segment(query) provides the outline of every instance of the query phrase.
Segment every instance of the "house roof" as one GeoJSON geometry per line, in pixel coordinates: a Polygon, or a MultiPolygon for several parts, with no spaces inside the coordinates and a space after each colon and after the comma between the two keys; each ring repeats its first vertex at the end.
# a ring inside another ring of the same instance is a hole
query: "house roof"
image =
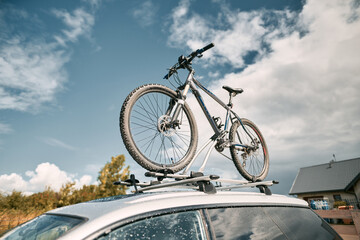
{"type": "Polygon", "coordinates": [[[304,193],[336,191],[345,191],[350,189],[360,178],[360,158],[353,159],[341,161],[337,161],[319,165],[301,168],[298,173],[290,190],[289,194],[292,195],[304,193]]]}

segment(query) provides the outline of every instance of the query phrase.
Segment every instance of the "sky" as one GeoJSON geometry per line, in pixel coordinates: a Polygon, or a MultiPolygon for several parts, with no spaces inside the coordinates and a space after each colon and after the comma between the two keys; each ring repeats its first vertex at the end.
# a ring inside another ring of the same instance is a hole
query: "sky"
{"type": "MultiPolygon", "coordinates": [[[[96,183],[99,170],[114,156],[124,154],[131,171],[142,181],[149,180],[142,176],[146,172],[127,153],[119,132],[119,113],[124,99],[137,86],[149,83],[169,84],[163,77],[181,54],[185,55],[212,42],[216,46],[204,53],[204,57],[194,62],[197,79],[226,102],[228,93],[220,87],[224,85],[243,88],[245,92],[234,99],[234,110],[242,117],[252,120],[264,135],[270,153],[270,169],[267,180],[279,180],[280,184],[272,188],[275,193],[288,194],[299,168],[328,162],[334,158],[338,161],[360,157],[360,41],[360,1],[331,0],[327,1],[265,0],[244,1],[216,0],[209,1],[183,0],[179,1],[69,0],[58,1],[38,0],[0,0],[0,191],[5,194],[15,190],[28,194],[43,191],[47,185],[56,190],[69,181],[76,181],[76,187],[96,183]]],[[[205,171],[222,177],[241,179],[232,162],[213,151],[205,171]]],[[[200,135],[199,147],[213,134],[192,97],[188,98],[196,117],[200,135]]],[[[203,95],[211,114],[224,118],[226,113],[203,95]]],[[[195,172],[202,162],[202,154],[192,168],[195,172]]]]}

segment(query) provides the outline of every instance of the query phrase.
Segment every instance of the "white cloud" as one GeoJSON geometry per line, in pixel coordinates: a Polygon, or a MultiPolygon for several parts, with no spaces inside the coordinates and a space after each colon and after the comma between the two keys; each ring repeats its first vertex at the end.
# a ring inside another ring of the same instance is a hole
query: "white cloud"
{"type": "Polygon", "coordinates": [[[72,174],[67,173],[54,164],[46,162],[38,165],[35,171],[28,171],[24,174],[29,180],[24,179],[21,175],[15,173],[11,173],[10,175],[5,174],[0,176],[0,192],[9,193],[14,190],[23,192],[29,194],[43,191],[47,186],[56,191],[59,191],[62,186],[69,182],[75,182],[75,188],[81,188],[85,184],[87,185],[92,183],[92,177],[89,175],[85,175],[78,179],[72,174]]]}
{"type": "Polygon", "coordinates": [[[63,67],[65,63],[69,61],[69,57],[64,51],[57,49],[55,45],[45,43],[41,40],[34,40],[31,42],[25,42],[19,38],[13,38],[6,43],[0,46],[0,110],[5,109],[11,109],[21,111],[25,111],[37,109],[44,103],[54,101],[56,93],[62,89],[64,84],[67,79],[67,75],[63,67]]]}
{"type": "MultiPolygon", "coordinates": [[[[174,45],[184,47],[180,42],[188,38],[186,45],[193,49],[201,47],[192,43],[197,42],[203,44],[212,39],[219,40],[219,44],[215,41],[215,48],[209,51],[209,56],[213,51],[212,58],[220,58],[235,67],[241,67],[243,54],[251,50],[262,51],[259,39],[265,39],[270,50],[241,72],[228,73],[223,79],[213,83],[208,88],[224,100],[228,98],[227,93],[220,87],[224,85],[244,88],[244,93],[234,99],[235,110],[239,115],[253,120],[264,134],[270,151],[270,174],[285,171],[293,171],[295,175],[298,168],[330,160],[333,153],[346,159],[359,156],[360,137],[360,110],[359,106],[360,98],[358,91],[360,87],[360,50],[359,46],[360,32],[360,9],[350,1],[308,1],[299,15],[288,11],[276,12],[277,16],[286,18],[280,21],[280,29],[266,29],[261,23],[262,10],[244,14],[235,10],[226,13],[237,21],[228,21],[229,26],[217,29],[204,18],[194,13],[189,17],[187,1],[180,3],[179,12],[173,12],[173,28],[186,14],[188,18],[185,22],[186,29],[171,29],[172,34],[168,41],[174,45]],[[189,24],[197,18],[200,26],[189,24]],[[236,47],[235,42],[245,42],[242,47],[236,47]],[[291,18],[295,21],[294,25],[285,24],[291,18]],[[252,28],[247,31],[246,23],[252,28]],[[234,60],[230,55],[236,56],[234,60]]],[[[202,120],[197,117],[197,121],[200,128],[200,136],[207,136],[202,120]]],[[[209,104],[210,112],[220,116],[220,111],[209,104]]],[[[284,179],[285,184],[292,180],[284,179]]],[[[281,174],[274,177],[281,179],[281,174]]]]}
{"type": "MultiPolygon", "coordinates": [[[[20,24],[22,29],[37,29],[38,25],[45,24],[40,21],[36,15],[32,15],[24,11],[9,6],[0,10],[0,26],[2,30],[1,35],[2,40],[0,44],[0,110],[7,109],[36,112],[44,103],[53,103],[56,99],[56,94],[60,91],[64,89],[64,85],[68,79],[67,73],[64,66],[70,59],[71,52],[67,43],[70,42],[76,42],[82,35],[90,39],[91,31],[95,21],[93,12],[88,12],[83,8],[77,8],[71,13],[64,10],[54,10],[53,13],[64,22],[65,26],[61,33],[51,37],[47,37],[43,34],[33,34],[35,30],[16,32],[20,24]],[[6,21],[9,19],[13,21],[6,21]]],[[[90,4],[100,3],[97,0],[90,4]]]]}
{"type": "Polygon", "coordinates": [[[204,55],[204,58],[214,64],[220,64],[228,63],[237,68],[244,68],[244,57],[251,51],[258,51],[258,59],[267,54],[266,43],[274,38],[285,34],[292,30],[286,26],[297,14],[287,11],[274,11],[264,10],[247,12],[236,10],[232,10],[225,4],[218,2],[220,10],[216,17],[204,17],[197,13],[190,11],[190,0],[182,0],[172,13],[172,23],[170,27],[170,35],[168,40],[169,46],[180,47],[188,47],[192,50],[200,48],[211,42],[215,43],[216,47],[204,55]]]}
{"type": "Polygon", "coordinates": [[[68,144],[63,142],[63,141],[53,138],[44,138],[43,140],[46,144],[51,146],[58,147],[70,150],[75,150],[76,148],[68,144]]]}
{"type": "Polygon", "coordinates": [[[153,3],[152,1],[148,0],[144,2],[132,12],[134,17],[139,23],[141,26],[146,27],[152,25],[154,22],[157,10],[157,8],[153,3]]]}
{"type": "Polygon", "coordinates": [[[209,72],[208,75],[209,77],[214,78],[218,78],[220,76],[220,72],[218,71],[214,71],[216,72],[209,72]]]}
{"type": "Polygon", "coordinates": [[[103,164],[87,164],[85,167],[85,171],[90,173],[97,174],[103,166],[101,165],[103,164]]]}
{"type": "Polygon", "coordinates": [[[51,164],[47,162],[46,163],[42,163],[38,165],[35,171],[28,171],[25,173],[30,179],[28,182],[31,190],[34,190],[34,188],[38,188],[41,186],[48,186],[55,190],[59,190],[63,184],[64,184],[71,181],[71,177],[64,171],[60,170],[55,164],[51,164]]]}
{"type": "Polygon", "coordinates": [[[91,31],[95,21],[94,16],[86,11],[82,7],[74,10],[72,14],[65,10],[53,10],[53,13],[64,22],[67,27],[67,29],[62,30],[64,36],[57,35],[55,38],[61,45],[65,45],[67,41],[74,42],[78,41],[79,37],[82,36],[90,37],[91,31]]]}
{"type": "Polygon", "coordinates": [[[360,99],[357,91],[360,87],[358,77],[360,73],[360,51],[357,45],[360,38],[360,21],[346,21],[354,11],[349,5],[336,1],[322,3],[315,1],[309,1],[301,14],[300,23],[307,23],[309,33],[303,37],[297,32],[281,38],[273,39],[271,43],[272,53],[240,73],[227,75],[221,82],[217,83],[215,89],[221,85],[230,85],[245,88],[245,94],[240,97],[242,108],[262,125],[265,132],[273,149],[282,152],[289,147],[297,149],[332,151],[331,147],[359,144],[360,125],[357,120],[360,116],[360,110],[357,105],[360,99]],[[250,110],[243,106],[251,106],[250,110]]]}
{"type": "Polygon", "coordinates": [[[27,188],[28,183],[19,175],[14,173],[12,173],[9,175],[5,174],[0,176],[0,183],[1,187],[0,188],[0,192],[4,192],[8,193],[12,191],[13,190],[21,191],[25,191],[27,188]]]}
{"type": "MultiPolygon", "coordinates": [[[[68,76],[65,68],[65,64],[70,61],[71,50],[67,44],[69,42],[76,42],[82,35],[92,41],[91,36],[91,31],[95,21],[94,18],[95,10],[100,6],[100,0],[89,0],[89,3],[92,7],[92,11],[88,12],[83,8],[76,9],[71,13],[64,10],[53,10],[54,14],[64,22],[65,26],[61,33],[51,37],[50,40],[43,34],[34,34],[35,29],[44,24],[37,16],[16,8],[9,6],[0,9],[0,27],[2,30],[0,34],[1,41],[0,46],[0,111],[6,109],[36,113],[40,111],[42,106],[56,102],[56,94],[63,90],[65,84],[68,80],[68,76]],[[16,29],[25,29],[19,33],[16,29]],[[30,34],[26,29],[32,29],[30,34]]],[[[0,122],[0,134],[11,132],[11,126],[0,122]]],[[[73,147],[57,142],[57,145],[70,149],[73,147]]],[[[48,141],[49,144],[56,144],[55,141],[48,141]]]]}
{"type": "MultiPolygon", "coordinates": [[[[85,175],[83,176],[79,179],[75,179],[75,183],[74,187],[77,189],[81,189],[80,188],[85,185],[95,184],[93,183],[92,182],[92,177],[89,175],[85,175]]],[[[95,183],[96,185],[96,182],[95,183]]]]}
{"type": "Polygon", "coordinates": [[[12,130],[11,126],[7,124],[5,124],[0,122],[0,134],[6,134],[11,132],[12,130]]]}
{"type": "Polygon", "coordinates": [[[92,8],[94,10],[98,9],[101,4],[102,0],[82,0],[83,2],[87,2],[92,8]]]}

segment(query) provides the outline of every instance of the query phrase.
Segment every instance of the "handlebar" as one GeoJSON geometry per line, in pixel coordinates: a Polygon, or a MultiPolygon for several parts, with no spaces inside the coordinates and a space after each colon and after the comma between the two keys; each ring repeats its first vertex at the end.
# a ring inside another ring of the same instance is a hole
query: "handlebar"
{"type": "Polygon", "coordinates": [[[169,79],[172,74],[176,72],[176,70],[187,67],[189,67],[189,66],[194,58],[197,57],[199,58],[203,56],[202,53],[208,50],[213,47],[214,47],[214,44],[212,42],[204,47],[195,51],[194,51],[187,56],[188,57],[180,56],[178,59],[178,63],[177,63],[172,67],[169,70],[168,74],[165,75],[163,79],[169,79]]]}
{"type": "Polygon", "coordinates": [[[215,46],[213,45],[215,44],[211,43],[209,44],[203,48],[201,49],[196,50],[197,54],[200,54],[208,50],[213,47],[215,46]]]}

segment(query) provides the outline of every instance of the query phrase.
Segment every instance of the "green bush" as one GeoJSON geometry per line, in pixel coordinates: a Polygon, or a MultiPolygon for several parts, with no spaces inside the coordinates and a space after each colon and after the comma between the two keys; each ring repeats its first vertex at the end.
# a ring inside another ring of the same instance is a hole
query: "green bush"
{"type": "Polygon", "coordinates": [[[347,205],[345,201],[335,201],[333,205],[333,208],[338,208],[340,206],[346,206],[347,205]]]}

